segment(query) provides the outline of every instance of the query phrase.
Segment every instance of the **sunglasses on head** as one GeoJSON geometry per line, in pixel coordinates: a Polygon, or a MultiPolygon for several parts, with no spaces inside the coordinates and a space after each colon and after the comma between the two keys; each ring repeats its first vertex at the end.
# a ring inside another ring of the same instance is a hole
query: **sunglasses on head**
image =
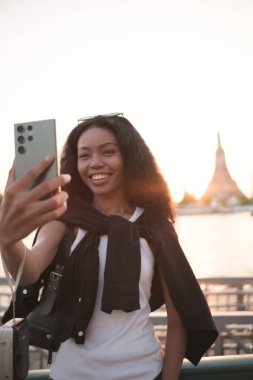
{"type": "Polygon", "coordinates": [[[83,117],[78,119],[78,123],[90,120],[91,119],[98,117],[113,117],[124,116],[124,114],[122,113],[110,113],[108,114],[102,114],[101,116],[101,114],[93,116],[83,117]]]}

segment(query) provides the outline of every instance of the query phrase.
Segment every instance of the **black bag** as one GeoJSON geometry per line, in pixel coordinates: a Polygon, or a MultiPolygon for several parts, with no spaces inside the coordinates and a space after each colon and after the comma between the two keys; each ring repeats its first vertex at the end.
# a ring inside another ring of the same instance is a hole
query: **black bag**
{"type": "MultiPolygon", "coordinates": [[[[54,261],[35,284],[28,286],[18,286],[16,294],[16,304],[15,302],[16,316],[18,317],[27,318],[29,329],[29,345],[30,345],[49,350],[48,364],[51,364],[52,356],[52,352],[57,351],[61,343],[60,339],[55,335],[56,311],[55,303],[57,292],[63,273],[65,263],[69,255],[71,246],[74,239],[74,229],[67,227],[66,232],[61,242],[54,261]]],[[[12,312],[12,302],[2,318],[2,322],[5,323],[13,317],[12,312]]],[[[37,231],[33,244],[35,243],[38,232],[37,231]]]]}
{"type": "Polygon", "coordinates": [[[53,351],[57,351],[61,343],[55,334],[54,328],[56,321],[56,315],[55,304],[57,291],[60,283],[64,266],[57,264],[58,272],[56,267],[54,271],[50,272],[48,280],[44,287],[42,296],[37,305],[28,315],[26,318],[28,322],[29,330],[29,344],[38,347],[49,350],[48,364],[52,363],[51,362],[51,355],[53,351]]]}

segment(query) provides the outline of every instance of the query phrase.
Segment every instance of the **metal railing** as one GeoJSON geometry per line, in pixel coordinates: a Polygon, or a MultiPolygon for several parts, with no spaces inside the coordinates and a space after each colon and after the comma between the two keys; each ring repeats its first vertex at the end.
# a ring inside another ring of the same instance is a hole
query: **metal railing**
{"type": "Polygon", "coordinates": [[[246,277],[242,278],[232,277],[218,277],[216,278],[203,278],[197,279],[200,285],[210,307],[212,311],[235,311],[237,310],[242,311],[246,310],[253,311],[253,277],[246,277]]]}
{"type": "MultiPolygon", "coordinates": [[[[179,380],[197,380],[195,379],[204,380],[253,380],[253,355],[242,355],[238,356],[236,355],[234,356],[227,356],[204,358],[200,362],[197,367],[194,366],[186,360],[184,360],[181,370],[180,376],[179,380]]],[[[37,370],[33,371],[29,371],[29,373],[25,380],[48,380],[49,370],[37,370]]]]}
{"type": "MultiPolygon", "coordinates": [[[[253,311],[253,277],[219,277],[215,278],[199,278],[198,281],[212,311],[253,311]]],[[[6,279],[0,277],[0,316],[6,308],[9,303],[10,297],[10,291],[6,283],[6,279]]]]}
{"type": "MultiPolygon", "coordinates": [[[[225,312],[215,311],[212,314],[218,330],[219,331],[219,335],[214,344],[207,352],[206,356],[219,355],[238,354],[253,353],[253,311],[229,311],[225,312]]],[[[164,348],[167,326],[167,316],[164,310],[151,313],[151,318],[156,332],[164,348]]]]}
{"type": "MultiPolygon", "coordinates": [[[[219,336],[215,343],[207,353],[207,356],[218,355],[245,354],[253,353],[253,278],[200,278],[199,282],[212,312],[217,327],[219,331],[219,336]]],[[[158,336],[163,344],[165,340],[167,319],[165,309],[161,308],[158,312],[151,313],[151,317],[158,336]]],[[[30,347],[30,353],[31,363],[33,363],[32,368],[47,368],[47,352],[43,350],[30,347]]],[[[0,277],[0,317],[9,304],[11,295],[10,290],[6,284],[6,279],[0,277]]]]}

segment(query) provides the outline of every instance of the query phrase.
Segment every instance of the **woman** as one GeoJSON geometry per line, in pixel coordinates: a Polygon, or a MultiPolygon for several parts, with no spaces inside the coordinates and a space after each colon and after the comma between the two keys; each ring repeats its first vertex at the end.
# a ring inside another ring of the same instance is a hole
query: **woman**
{"type": "Polygon", "coordinates": [[[1,209],[0,238],[2,253],[11,274],[15,277],[25,249],[28,251],[22,276],[22,284],[33,284],[53,260],[68,225],[74,226],[77,233],[61,284],[57,305],[60,317],[58,325],[62,343],[51,367],[50,376],[55,380],[73,379],[142,380],[177,380],[184,355],[196,365],[217,335],[207,304],[179,244],[172,224],[174,216],[172,203],[166,183],[158,170],[155,160],[142,138],[128,120],[120,115],[90,117],[82,122],[70,133],[64,148],[61,161],[61,173],[67,173],[39,185],[35,189],[28,191],[27,186],[50,165],[52,158],[48,158],[17,182],[11,169],[1,209]],[[149,313],[165,302],[168,318],[165,352],[163,356],[160,344],[154,335],[149,313]],[[36,244],[29,251],[20,240],[42,224],[36,244]],[[39,200],[43,195],[56,190],[61,185],[65,190],[58,192],[46,200],[39,200]]]}

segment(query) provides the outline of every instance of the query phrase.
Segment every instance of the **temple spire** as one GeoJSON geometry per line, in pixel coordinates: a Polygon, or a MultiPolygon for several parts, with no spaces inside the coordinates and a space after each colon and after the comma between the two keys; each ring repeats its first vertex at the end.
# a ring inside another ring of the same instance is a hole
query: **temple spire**
{"type": "Polygon", "coordinates": [[[244,195],[240,190],[236,183],[232,178],[227,167],[225,153],[221,145],[221,139],[219,131],[218,134],[218,146],[216,152],[215,169],[211,180],[208,185],[207,189],[201,198],[204,202],[208,203],[217,202],[223,204],[234,202],[239,202],[244,195]]]}

